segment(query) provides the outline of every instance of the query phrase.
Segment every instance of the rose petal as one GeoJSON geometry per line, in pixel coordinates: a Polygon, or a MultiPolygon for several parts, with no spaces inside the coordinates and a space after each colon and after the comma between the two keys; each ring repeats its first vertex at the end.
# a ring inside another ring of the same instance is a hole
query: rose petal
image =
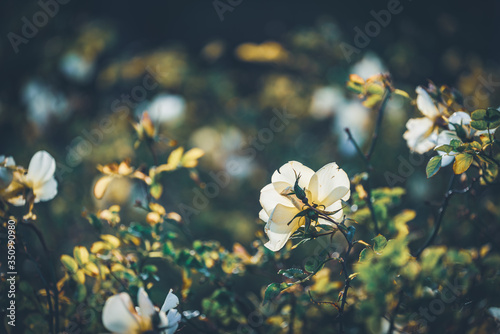
{"type": "Polygon", "coordinates": [[[168,328],[166,333],[169,334],[173,334],[177,330],[179,323],[181,319],[181,314],[175,309],[173,309],[169,311],[167,315],[168,321],[168,328]]]}
{"type": "Polygon", "coordinates": [[[430,119],[424,117],[424,118],[409,119],[406,125],[407,130],[404,134],[403,137],[407,142],[408,147],[413,151],[422,154],[430,150],[435,147],[436,142],[437,138],[435,131],[431,133],[430,132],[434,124],[430,119]]]}
{"type": "Polygon", "coordinates": [[[261,190],[260,200],[260,204],[269,216],[278,203],[289,207],[293,207],[293,203],[286,197],[277,192],[276,192],[275,188],[273,184],[269,184],[261,190]]]}
{"type": "Polygon", "coordinates": [[[300,175],[299,184],[302,188],[306,187],[309,183],[310,179],[315,172],[309,168],[305,166],[301,163],[296,161],[290,161],[282,166],[279,170],[275,171],[272,176],[271,180],[277,192],[280,193],[289,186],[293,187],[295,183],[298,176],[300,175]]]}
{"type": "Polygon", "coordinates": [[[259,218],[265,222],[267,223],[269,219],[269,216],[263,208],[259,213],[259,218]]]}
{"type": "Polygon", "coordinates": [[[429,118],[433,119],[438,116],[440,114],[436,106],[427,91],[420,86],[419,85],[416,89],[417,95],[418,93],[416,101],[417,105],[417,106],[421,113],[429,118]]]}
{"type": "Polygon", "coordinates": [[[35,188],[34,187],[33,191],[35,195],[35,203],[36,203],[40,201],[48,201],[54,198],[57,194],[57,182],[53,177],[46,182],[35,188]]]}
{"type": "Polygon", "coordinates": [[[174,308],[179,304],[179,300],[177,296],[174,294],[172,289],[171,288],[168,294],[161,309],[161,311],[162,311],[166,312],[174,308]]]}
{"type": "Polygon", "coordinates": [[[350,182],[346,172],[340,169],[336,163],[331,163],[326,165],[316,172],[311,178],[310,183],[308,188],[311,192],[313,198],[311,199],[317,204],[321,204],[327,207],[336,202],[342,199],[349,199],[350,182]]]}
{"type": "Polygon", "coordinates": [[[279,251],[285,244],[289,238],[298,228],[303,223],[304,219],[303,217],[294,219],[295,215],[300,211],[297,209],[288,207],[278,204],[270,216],[268,223],[265,228],[265,231],[270,240],[264,245],[269,249],[273,251],[279,251]]]}
{"type": "Polygon", "coordinates": [[[32,181],[34,186],[41,184],[47,181],[52,177],[54,173],[56,168],[56,164],[54,158],[50,154],[45,151],[38,151],[32,158],[29,165],[28,172],[26,176],[28,180],[32,181]]]}
{"type": "Polygon", "coordinates": [[[102,312],[102,321],[105,328],[114,333],[137,333],[140,329],[140,325],[138,319],[134,314],[135,312],[131,298],[127,293],[121,293],[107,299],[102,312]]]}
{"type": "Polygon", "coordinates": [[[471,119],[470,115],[466,113],[461,111],[458,111],[454,113],[448,118],[449,125],[448,126],[449,130],[455,131],[455,130],[454,126],[450,123],[461,125],[469,125],[471,121],[471,119]]]}
{"type": "Polygon", "coordinates": [[[154,315],[156,311],[154,305],[150,299],[149,298],[147,293],[144,288],[141,287],[138,292],[138,296],[137,296],[140,313],[141,316],[146,318],[149,319],[154,315]]]}

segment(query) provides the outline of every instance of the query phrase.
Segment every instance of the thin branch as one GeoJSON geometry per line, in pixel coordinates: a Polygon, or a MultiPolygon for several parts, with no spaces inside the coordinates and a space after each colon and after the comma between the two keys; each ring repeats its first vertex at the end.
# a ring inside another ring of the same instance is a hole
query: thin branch
{"type": "Polygon", "coordinates": [[[381,103],[379,108],[376,122],[375,129],[373,133],[371,145],[366,156],[367,161],[370,161],[371,158],[376,146],[378,138],[379,138],[379,133],[382,123],[384,113],[386,105],[391,96],[391,92],[389,87],[386,87],[386,91],[383,99],[381,103]]]}
{"type": "Polygon", "coordinates": [[[308,292],[310,299],[311,302],[319,305],[323,304],[327,304],[333,306],[338,310],[340,309],[337,303],[332,301],[318,301],[313,298],[311,291],[308,291],[308,292]]]}
{"type": "Polygon", "coordinates": [[[25,243],[21,241],[23,247],[26,255],[30,261],[31,260],[35,265],[35,268],[39,275],[40,279],[44,286],[44,289],[46,293],[47,297],[47,301],[50,320],[49,323],[49,332],[52,333],[56,333],[54,330],[54,318],[55,318],[53,309],[50,286],[45,278],[42,273],[38,263],[34,258],[28,251],[27,247],[25,243]]]}
{"type": "Polygon", "coordinates": [[[48,262],[49,264],[49,269],[51,280],[50,285],[54,293],[54,312],[55,330],[56,334],[59,330],[59,292],[57,288],[57,284],[54,266],[51,260],[50,252],[48,248],[43,235],[41,231],[34,224],[24,221],[20,221],[22,225],[27,227],[34,231],[38,238],[41,244],[48,262]]]}
{"type": "Polygon", "coordinates": [[[386,105],[391,96],[391,91],[389,87],[386,87],[386,91],[382,101],[379,108],[375,128],[373,134],[371,143],[367,153],[363,154],[362,150],[355,140],[349,128],[345,128],[345,132],[347,133],[349,141],[351,141],[355,148],[358,154],[366,164],[366,172],[368,176],[367,180],[364,183],[365,189],[367,193],[367,200],[366,200],[374,225],[375,234],[377,235],[380,234],[378,223],[373,205],[371,188],[370,181],[371,172],[373,168],[370,161],[374,152],[376,145],[378,140],[383,118],[386,105]]]}
{"type": "Polygon", "coordinates": [[[431,235],[421,248],[416,252],[415,257],[418,258],[424,250],[432,244],[439,231],[443,218],[451,198],[455,194],[460,194],[468,192],[471,188],[475,180],[467,187],[463,189],[457,190],[452,189],[455,177],[455,174],[452,174],[452,177],[450,179],[449,185],[443,201],[438,211],[438,216],[433,231],[431,235]]]}
{"type": "Polygon", "coordinates": [[[343,318],[344,310],[347,298],[348,291],[350,287],[350,280],[349,275],[347,269],[346,261],[353,246],[352,242],[349,242],[348,250],[347,250],[346,254],[342,260],[343,261],[341,261],[345,279],[345,284],[342,296],[342,299],[338,315],[339,321],[339,329],[341,334],[345,333],[344,332],[343,318]]]}

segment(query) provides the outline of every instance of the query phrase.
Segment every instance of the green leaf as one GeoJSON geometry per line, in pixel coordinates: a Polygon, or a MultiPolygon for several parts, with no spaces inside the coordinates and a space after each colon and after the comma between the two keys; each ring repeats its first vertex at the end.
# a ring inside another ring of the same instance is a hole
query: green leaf
{"type": "Polygon", "coordinates": [[[461,124],[450,123],[455,129],[455,131],[458,137],[463,141],[467,140],[467,134],[465,130],[461,124]]]}
{"type": "Polygon", "coordinates": [[[283,275],[288,278],[293,279],[298,279],[298,280],[302,279],[308,275],[302,270],[298,268],[288,268],[290,269],[285,269],[279,270],[278,274],[283,275]]]}
{"type": "Polygon", "coordinates": [[[327,250],[323,250],[318,256],[314,256],[307,258],[309,259],[305,262],[304,267],[305,271],[312,273],[320,270],[324,265],[325,261],[328,257],[328,255],[329,255],[327,250]]]}
{"type": "Polygon", "coordinates": [[[427,178],[429,178],[435,175],[439,170],[441,166],[442,156],[438,155],[439,156],[432,157],[429,161],[427,165],[426,170],[427,178]]]}
{"type": "Polygon", "coordinates": [[[460,140],[456,139],[452,139],[450,143],[450,145],[454,148],[452,149],[456,149],[462,145],[462,142],[460,140]]]}
{"type": "Polygon", "coordinates": [[[78,265],[77,263],[71,256],[67,255],[62,255],[61,257],[61,261],[63,265],[71,274],[75,274],[76,273],[78,269],[78,265]]]}
{"type": "Polygon", "coordinates": [[[374,83],[367,85],[367,92],[370,94],[382,95],[385,91],[385,89],[382,85],[374,83]]]}
{"type": "Polygon", "coordinates": [[[282,283],[273,283],[269,284],[265,291],[263,303],[264,305],[271,300],[277,297],[281,292],[292,284],[282,283]]]}
{"type": "Polygon", "coordinates": [[[87,249],[85,247],[81,246],[75,246],[73,252],[74,257],[80,266],[83,266],[88,262],[89,258],[89,253],[87,249]]]}
{"type": "Polygon", "coordinates": [[[484,109],[479,109],[471,113],[471,119],[474,121],[479,121],[483,120],[486,115],[486,110],[484,109]]]}
{"type": "Polygon", "coordinates": [[[440,146],[439,146],[434,149],[435,151],[439,151],[447,153],[451,153],[449,152],[453,151],[454,147],[450,145],[442,145],[440,146]]]}
{"type": "Polygon", "coordinates": [[[481,151],[482,149],[482,147],[480,143],[476,141],[474,141],[469,144],[471,148],[472,147],[474,150],[481,151]]]}
{"type": "Polygon", "coordinates": [[[488,123],[486,121],[482,120],[480,121],[472,121],[470,125],[471,125],[471,127],[477,130],[483,131],[488,129],[488,123]]]}
{"type": "Polygon", "coordinates": [[[375,241],[374,242],[373,249],[375,252],[379,252],[383,250],[386,247],[387,243],[387,239],[382,235],[380,234],[371,240],[375,241]]]}
{"type": "Polygon", "coordinates": [[[369,256],[373,254],[373,253],[372,249],[368,248],[366,248],[362,250],[359,255],[359,262],[362,262],[368,260],[369,256]]]}
{"type": "Polygon", "coordinates": [[[473,157],[471,154],[465,153],[461,153],[456,156],[455,159],[453,166],[453,170],[455,174],[459,174],[463,173],[468,170],[473,161],[473,157]]]}
{"type": "Polygon", "coordinates": [[[163,188],[161,184],[159,183],[155,183],[151,185],[150,189],[150,193],[153,198],[158,199],[161,197],[163,190],[163,188]]]}
{"type": "MultiPolygon", "coordinates": [[[[302,244],[307,242],[313,239],[310,238],[304,238],[301,240],[296,244],[292,246],[292,249],[294,249],[301,245],[302,244]]],[[[300,237],[302,237],[301,235],[300,237]]]]}
{"type": "Polygon", "coordinates": [[[496,109],[492,108],[488,108],[487,110],[483,109],[479,109],[473,112],[471,116],[472,120],[471,125],[474,129],[481,130],[494,129],[500,126],[500,112],[496,109]]]}

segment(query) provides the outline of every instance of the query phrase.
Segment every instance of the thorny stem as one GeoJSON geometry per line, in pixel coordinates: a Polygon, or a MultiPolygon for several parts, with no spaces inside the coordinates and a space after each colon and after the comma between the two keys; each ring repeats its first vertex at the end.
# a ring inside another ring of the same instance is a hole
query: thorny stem
{"type": "Polygon", "coordinates": [[[23,225],[33,230],[37,236],[44,250],[46,258],[49,263],[51,280],[48,286],[51,286],[54,293],[54,308],[55,332],[57,333],[59,330],[59,291],[58,291],[56,279],[54,267],[50,257],[50,253],[49,251],[42,233],[36,226],[31,223],[27,222],[21,221],[22,225],[23,225]]]}
{"type": "Polygon", "coordinates": [[[339,311],[338,315],[339,319],[339,329],[341,334],[344,333],[343,317],[345,305],[346,304],[347,296],[350,285],[350,280],[345,261],[349,255],[350,252],[353,246],[352,240],[350,243],[347,239],[349,244],[348,249],[345,256],[343,257],[341,261],[345,279],[345,284],[342,296],[342,300],[339,311]]]}
{"type": "Polygon", "coordinates": [[[463,189],[458,190],[452,189],[455,177],[455,174],[452,174],[452,177],[450,179],[449,185],[443,201],[438,211],[438,216],[432,233],[423,246],[419,249],[415,255],[415,258],[418,258],[424,250],[432,244],[439,231],[445,212],[448,206],[449,202],[451,198],[454,194],[458,193],[462,194],[468,192],[471,188],[474,182],[474,181],[467,187],[463,189]]]}

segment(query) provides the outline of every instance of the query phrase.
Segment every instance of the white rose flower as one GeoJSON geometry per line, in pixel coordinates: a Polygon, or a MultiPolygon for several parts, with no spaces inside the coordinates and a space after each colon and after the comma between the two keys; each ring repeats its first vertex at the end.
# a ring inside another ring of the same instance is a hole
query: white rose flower
{"type": "Polygon", "coordinates": [[[139,306],[135,308],[129,295],[124,292],[108,298],[104,306],[102,314],[102,319],[104,327],[113,333],[122,334],[134,334],[143,333],[154,329],[157,333],[166,334],[173,334],[177,329],[182,316],[179,313],[175,308],[179,303],[179,299],[170,290],[160,311],[152,303],[144,289],[140,287],[137,298],[139,306]],[[158,317],[158,323],[154,325],[153,320],[154,315],[158,317]]]}
{"type": "MultiPolygon", "coordinates": [[[[57,182],[54,177],[54,173],[56,168],[56,163],[54,158],[50,154],[45,151],[37,151],[30,161],[27,174],[25,175],[21,175],[16,182],[27,187],[31,188],[35,197],[34,202],[37,203],[41,201],[48,201],[54,198],[57,193],[57,182]]],[[[9,202],[16,206],[21,206],[25,204],[25,198],[21,195],[9,199],[9,202]]]]}
{"type": "MultiPolygon", "coordinates": [[[[301,226],[305,224],[305,217],[293,218],[302,211],[305,204],[293,194],[294,184],[300,175],[298,183],[301,188],[305,188],[306,196],[310,205],[315,205],[324,211],[337,211],[329,217],[338,222],[343,217],[342,200],[346,201],[350,196],[350,182],[347,174],[334,163],[327,164],[316,172],[296,161],[292,161],[285,164],[272,175],[272,183],[268,184],[261,190],[260,201],[263,208],[259,214],[260,219],[266,222],[265,231],[270,240],[264,245],[272,251],[278,251],[282,248],[293,233],[301,226]]],[[[319,224],[333,225],[332,223],[320,217],[319,224]]]]}
{"type": "Polygon", "coordinates": [[[406,125],[407,130],[403,136],[406,141],[409,148],[417,153],[422,154],[432,149],[436,146],[438,131],[437,122],[442,120],[442,115],[438,108],[426,90],[420,86],[416,88],[417,96],[416,102],[419,110],[425,117],[409,119],[406,125]]]}

